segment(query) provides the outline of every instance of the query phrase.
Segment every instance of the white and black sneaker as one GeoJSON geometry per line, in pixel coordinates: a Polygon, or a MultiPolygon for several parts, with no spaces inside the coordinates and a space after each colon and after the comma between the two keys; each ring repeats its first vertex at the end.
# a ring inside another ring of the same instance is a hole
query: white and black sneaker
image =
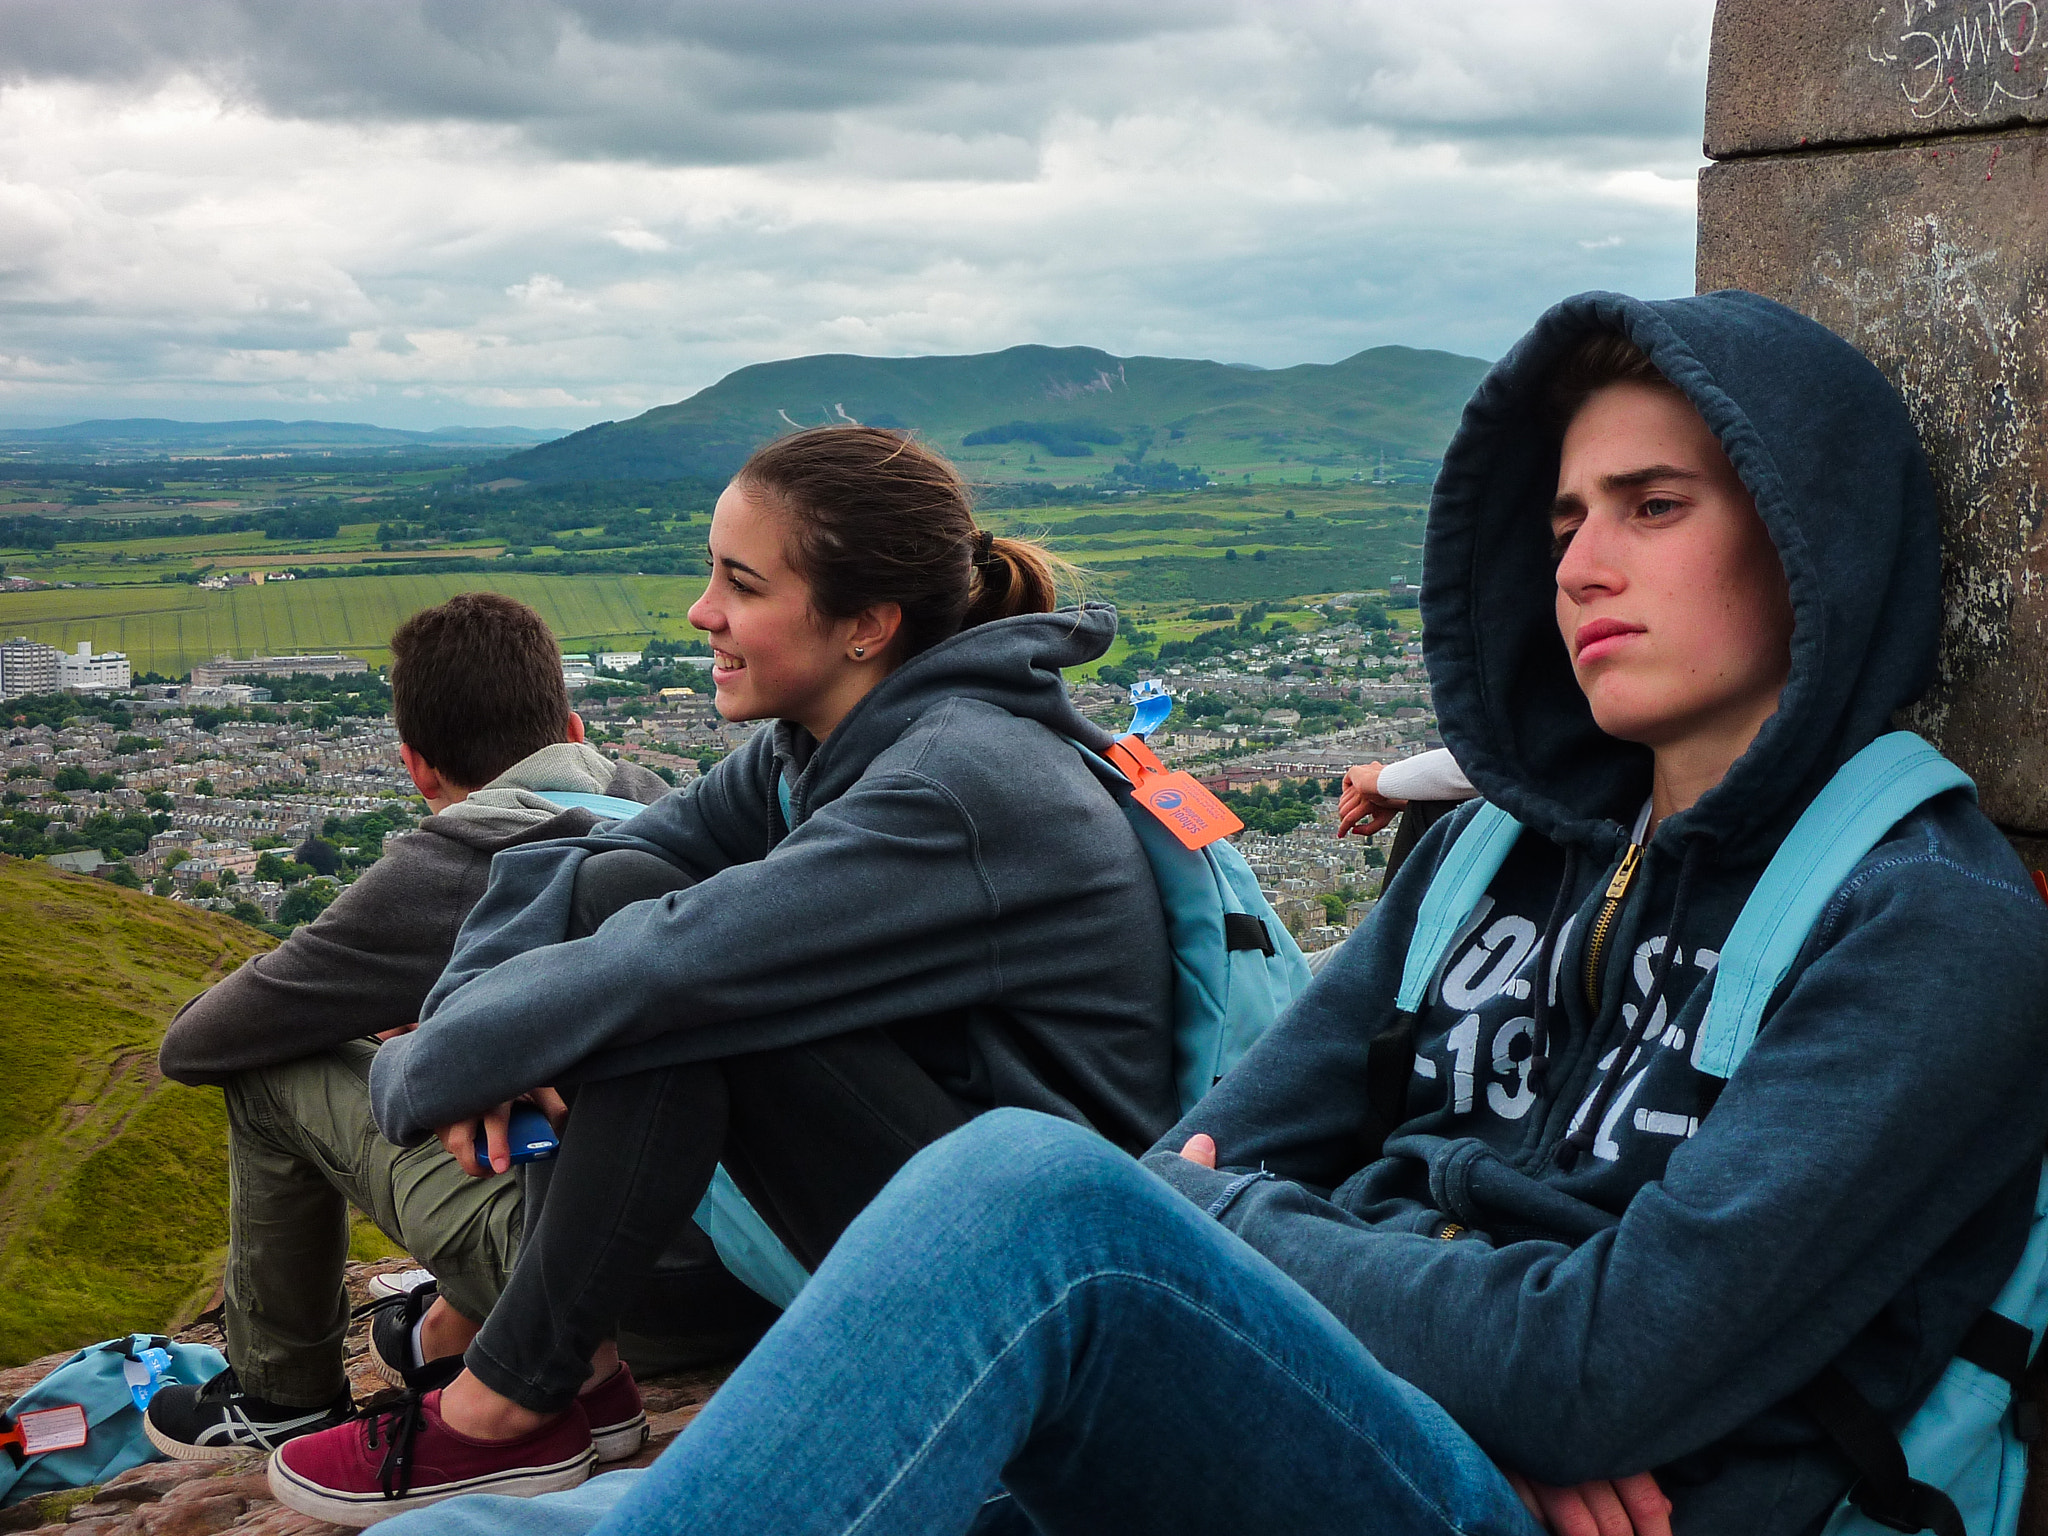
{"type": "Polygon", "coordinates": [[[406,1294],[435,1280],[432,1271],[424,1268],[410,1268],[398,1272],[373,1276],[366,1282],[366,1293],[375,1302],[406,1294]]]}
{"type": "Polygon", "coordinates": [[[143,1424],[149,1441],[164,1455],[183,1461],[223,1459],[243,1450],[270,1451],[289,1440],[348,1422],[354,1415],[353,1404],[346,1390],[330,1404],[312,1409],[276,1404],[244,1392],[231,1366],[202,1385],[167,1384],[152,1396],[143,1424]]]}

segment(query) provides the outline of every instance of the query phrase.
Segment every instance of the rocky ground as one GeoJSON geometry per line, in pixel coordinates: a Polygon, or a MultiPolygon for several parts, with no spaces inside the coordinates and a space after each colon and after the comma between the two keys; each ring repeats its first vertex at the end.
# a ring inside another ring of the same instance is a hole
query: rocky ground
{"type": "MultiPolygon", "coordinates": [[[[0,1532],[64,1532],[66,1536],[205,1536],[228,1531],[250,1536],[339,1536],[348,1529],[302,1515],[278,1504],[270,1495],[261,1453],[248,1452],[225,1461],[144,1463],[95,1488],[45,1495],[0,1512],[0,1532]]],[[[731,1369],[731,1364],[653,1377],[640,1383],[652,1431],[650,1443],[637,1458],[604,1468],[603,1473],[649,1464],[697,1413],[731,1369]]],[[[6,1406],[71,1356],[67,1351],[0,1372],[0,1409],[6,1406]]],[[[352,1330],[348,1347],[351,1385],[359,1402],[387,1388],[368,1368],[365,1321],[352,1330]]],[[[350,1265],[348,1279],[353,1299],[363,1301],[366,1282],[374,1275],[411,1267],[411,1260],[350,1265]]],[[[204,1321],[178,1333],[178,1339],[223,1346],[219,1326],[204,1321]]]]}

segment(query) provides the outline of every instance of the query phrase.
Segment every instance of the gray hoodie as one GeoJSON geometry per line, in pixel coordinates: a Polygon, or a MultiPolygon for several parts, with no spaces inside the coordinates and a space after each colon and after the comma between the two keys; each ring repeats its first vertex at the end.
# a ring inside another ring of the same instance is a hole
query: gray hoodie
{"type": "Polygon", "coordinates": [[[446,962],[461,923],[486,888],[493,853],[520,843],[587,832],[596,822],[588,810],[561,810],[532,792],[540,789],[607,794],[649,803],[669,788],[649,770],[608,759],[585,744],[558,743],[531,755],[485,786],[401,838],[312,922],[299,928],[277,949],[257,956],[187,1005],[170,1025],[159,1054],[164,1074],[190,1084],[218,1084],[239,1072],[298,1060],[342,1043],[413,1022],[446,962]]]}
{"type": "Polygon", "coordinates": [[[1135,1151],[1174,1119],[1170,953],[1150,868],[1124,816],[1064,736],[1101,749],[1110,739],[1073,709],[1059,671],[1101,656],[1116,632],[1112,608],[1092,606],[978,625],[913,658],[868,695],[821,745],[787,721],[758,734],[703,779],[600,835],[510,850],[500,858],[414,1033],[381,1050],[370,1081],[377,1120],[388,1137],[406,1143],[530,1088],[775,1047],[882,1025],[946,1088],[969,1106],[1023,1105],[1082,1122],[1135,1151]],[[651,851],[698,880],[694,887],[620,911],[589,938],[564,942],[577,868],[590,853],[615,847],[651,851]],[[789,784],[788,824],[777,803],[778,778],[789,784]]]}

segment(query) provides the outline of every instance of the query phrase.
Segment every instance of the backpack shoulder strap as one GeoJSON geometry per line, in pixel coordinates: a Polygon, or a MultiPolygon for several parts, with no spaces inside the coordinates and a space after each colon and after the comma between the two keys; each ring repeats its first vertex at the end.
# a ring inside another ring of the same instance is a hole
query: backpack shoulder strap
{"type": "Polygon", "coordinates": [[[544,790],[540,790],[533,793],[564,809],[587,809],[605,819],[620,820],[636,815],[647,807],[639,802],[624,798],[590,793],[544,790]]]}
{"type": "Polygon", "coordinates": [[[1715,1078],[1728,1078],[1753,1042],[1769,999],[1790,969],[1819,915],[1857,865],[1891,828],[1929,799],[1958,787],[1975,791],[1970,777],[1917,734],[1903,730],[1877,738],[1843,766],[1803,813],[1767,867],[1732,928],[1713,976],[1713,988],[1691,1057],[1695,1068],[1715,1078]]]}
{"type": "Polygon", "coordinates": [[[1419,1011],[1436,970],[1520,835],[1522,825],[1506,812],[1489,803],[1482,805],[1460,833],[1439,867],[1420,905],[1405,962],[1395,1006],[1402,1013],[1419,1011]]]}

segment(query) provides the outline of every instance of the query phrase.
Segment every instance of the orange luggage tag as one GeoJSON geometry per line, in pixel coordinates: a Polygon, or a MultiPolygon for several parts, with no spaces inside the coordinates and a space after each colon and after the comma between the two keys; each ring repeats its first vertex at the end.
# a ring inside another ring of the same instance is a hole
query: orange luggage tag
{"type": "Polygon", "coordinates": [[[1167,771],[1141,735],[1130,734],[1109,745],[1105,756],[1131,781],[1133,798],[1154,815],[1190,850],[1198,850],[1242,828],[1242,821],[1184,770],[1167,771]]]}

